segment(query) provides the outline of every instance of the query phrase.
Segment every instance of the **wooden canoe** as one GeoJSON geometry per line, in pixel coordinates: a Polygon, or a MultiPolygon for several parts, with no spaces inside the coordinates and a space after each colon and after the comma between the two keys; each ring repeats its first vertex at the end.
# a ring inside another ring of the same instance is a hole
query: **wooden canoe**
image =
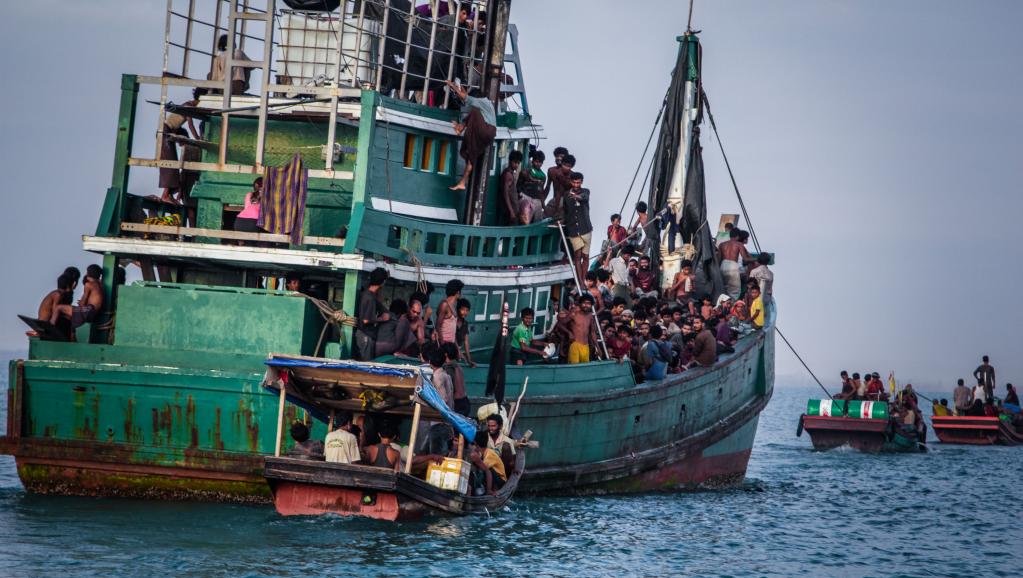
{"type": "Polygon", "coordinates": [[[979,416],[932,416],[932,426],[936,435],[942,443],[955,444],[982,445],[1023,445],[1023,432],[1018,431],[1013,426],[997,417],[979,416]]]}
{"type": "Polygon", "coordinates": [[[276,510],[284,516],[329,514],[366,517],[391,521],[405,521],[429,515],[488,515],[502,508],[514,494],[525,467],[525,448],[517,451],[515,468],[505,485],[493,495],[471,496],[438,488],[412,475],[387,469],[363,465],[331,463],[306,459],[282,457],[265,457],[264,476],[270,485],[276,510]]]}

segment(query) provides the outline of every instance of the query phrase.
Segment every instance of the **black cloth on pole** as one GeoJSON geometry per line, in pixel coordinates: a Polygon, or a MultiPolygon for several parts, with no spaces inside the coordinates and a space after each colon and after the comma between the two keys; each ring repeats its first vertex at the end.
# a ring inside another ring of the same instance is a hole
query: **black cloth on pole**
{"type": "Polygon", "coordinates": [[[492,396],[499,405],[503,403],[505,394],[506,372],[506,363],[505,336],[506,328],[502,328],[497,334],[489,365],[486,384],[485,395],[492,396]]]}

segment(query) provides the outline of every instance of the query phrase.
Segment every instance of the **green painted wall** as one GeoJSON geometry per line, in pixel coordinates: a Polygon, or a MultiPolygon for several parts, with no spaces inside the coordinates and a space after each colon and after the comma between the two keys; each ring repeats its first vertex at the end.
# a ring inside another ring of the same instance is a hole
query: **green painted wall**
{"type": "MultiPolygon", "coordinates": [[[[328,127],[326,122],[294,120],[268,120],[265,136],[264,166],[279,166],[289,162],[295,153],[300,154],[306,167],[310,169],[325,169],[325,162],[321,157],[321,147],[326,143],[328,127]]],[[[255,150],[258,122],[254,119],[232,116],[229,125],[227,164],[255,165],[255,150]]],[[[340,171],[352,171],[354,167],[359,127],[338,122],[335,140],[351,152],[343,153],[340,162],[335,163],[334,169],[340,171]]],[[[219,145],[220,139],[220,119],[212,116],[205,129],[207,139],[219,145]]],[[[217,162],[218,148],[203,152],[203,162],[217,162]]]]}
{"type": "Polygon", "coordinates": [[[299,354],[312,352],[323,323],[319,314],[307,300],[284,292],[178,285],[134,284],[120,288],[117,313],[116,344],[123,345],[222,353],[257,353],[261,355],[271,352],[299,354]]]}

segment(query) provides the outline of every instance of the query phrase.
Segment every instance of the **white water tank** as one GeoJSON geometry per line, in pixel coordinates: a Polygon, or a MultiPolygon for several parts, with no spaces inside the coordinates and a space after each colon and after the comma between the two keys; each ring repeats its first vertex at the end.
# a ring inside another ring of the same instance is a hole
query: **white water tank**
{"type": "Polygon", "coordinates": [[[375,78],[374,64],[381,31],[381,22],[368,19],[363,19],[361,36],[358,29],[358,18],[350,17],[343,20],[337,16],[300,13],[283,11],[279,20],[281,57],[277,59],[278,75],[286,77],[291,85],[315,84],[318,77],[334,85],[337,68],[337,50],[339,34],[342,42],[342,64],[340,72],[340,84],[354,85],[353,79],[357,77],[361,82],[373,82],[375,78]]]}

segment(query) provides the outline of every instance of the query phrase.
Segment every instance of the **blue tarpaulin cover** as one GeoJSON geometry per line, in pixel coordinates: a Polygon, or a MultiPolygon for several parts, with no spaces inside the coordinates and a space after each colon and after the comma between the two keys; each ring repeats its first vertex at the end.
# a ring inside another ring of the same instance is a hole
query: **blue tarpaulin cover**
{"type": "Polygon", "coordinates": [[[282,358],[272,358],[265,361],[266,365],[274,367],[303,367],[333,369],[348,369],[376,375],[386,375],[410,377],[414,377],[415,373],[413,369],[406,369],[369,365],[351,362],[341,361],[321,362],[317,361],[282,358]]]}
{"type": "Polygon", "coordinates": [[[417,387],[417,392],[420,398],[441,414],[443,418],[468,440],[474,440],[477,432],[477,428],[474,422],[448,408],[428,377],[425,373],[421,371],[422,380],[422,384],[417,387]]]}

